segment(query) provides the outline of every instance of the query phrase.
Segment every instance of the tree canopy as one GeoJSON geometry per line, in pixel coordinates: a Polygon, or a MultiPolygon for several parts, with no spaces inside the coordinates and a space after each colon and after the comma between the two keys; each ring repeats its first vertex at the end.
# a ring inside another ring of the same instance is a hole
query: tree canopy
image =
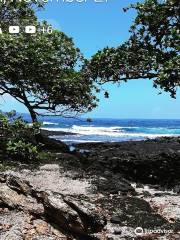
{"type": "MultiPolygon", "coordinates": [[[[154,82],[154,87],[158,87],[170,93],[172,97],[176,97],[176,91],[180,84],[180,78],[179,74],[180,70],[179,43],[179,16],[180,8],[178,0],[146,0],[142,3],[137,3],[123,10],[126,11],[133,7],[137,12],[137,16],[130,30],[130,38],[124,43],[116,48],[112,48],[108,47],[96,53],[89,61],[84,59],[79,49],[75,47],[72,39],[67,36],[62,32],[55,30],[51,34],[43,33],[39,30],[33,35],[23,33],[11,35],[7,31],[0,35],[0,95],[9,94],[27,107],[34,122],[37,120],[37,114],[41,114],[44,109],[46,114],[51,114],[66,115],[70,113],[82,113],[93,109],[97,104],[97,99],[94,93],[98,91],[96,83],[100,85],[109,82],[115,83],[132,79],[152,79],[154,82]]],[[[32,24],[37,26],[37,29],[48,26],[47,22],[39,23],[35,14],[35,9],[44,7],[37,1],[31,1],[31,3],[18,1],[13,1],[5,5],[0,2],[0,8],[1,12],[0,19],[3,27],[7,28],[9,24],[18,24],[22,28],[26,25],[32,24]]],[[[107,91],[104,96],[108,97],[107,91]]]]}
{"type": "Polygon", "coordinates": [[[163,90],[170,92],[171,96],[175,98],[177,89],[180,85],[180,56],[179,52],[180,48],[180,21],[179,17],[180,9],[179,0],[146,0],[142,3],[138,3],[129,7],[124,9],[125,13],[130,8],[137,10],[137,16],[130,30],[130,38],[124,43],[117,48],[109,47],[97,52],[86,64],[84,68],[89,77],[101,84],[108,82],[117,83],[115,82],[126,81],[132,79],[153,79],[155,88],[159,87],[163,90]]]}
{"type": "MultiPolygon", "coordinates": [[[[72,39],[67,36],[62,32],[55,30],[50,34],[41,32],[39,29],[35,34],[29,34],[23,33],[11,35],[6,33],[0,35],[0,86],[1,94],[9,94],[27,107],[31,115],[33,121],[37,121],[37,114],[41,114],[43,110],[45,110],[44,114],[54,114],[63,115],[86,112],[96,106],[96,98],[94,95],[94,84],[92,80],[84,76],[81,72],[81,66],[83,63],[83,57],[79,49],[75,47],[72,39]]],[[[16,7],[17,19],[20,19],[21,25],[25,24],[23,16],[24,16],[24,11],[29,13],[29,16],[33,15],[34,13],[31,6],[27,5],[22,5],[19,3],[16,7]]],[[[40,29],[42,27],[47,27],[48,23],[39,23],[34,15],[34,24],[40,29]]],[[[9,17],[14,14],[11,8],[5,16],[8,18],[3,22],[8,22],[9,17]]]]}

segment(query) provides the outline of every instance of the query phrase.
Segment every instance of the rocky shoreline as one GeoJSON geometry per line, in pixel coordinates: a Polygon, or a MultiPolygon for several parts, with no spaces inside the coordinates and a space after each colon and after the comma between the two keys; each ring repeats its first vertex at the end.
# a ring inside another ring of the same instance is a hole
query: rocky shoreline
{"type": "MultiPolygon", "coordinates": [[[[89,160],[85,162],[89,164],[88,168],[97,173],[101,174],[104,172],[108,171],[114,174],[121,174],[127,179],[132,181],[139,182],[146,184],[160,185],[166,187],[174,187],[180,184],[180,138],[166,138],[168,137],[151,140],[141,141],[133,141],[110,143],[88,143],[76,144],[76,150],[81,152],[89,160]]],[[[178,191],[180,194],[180,189],[178,191]]]]}
{"type": "Polygon", "coordinates": [[[76,133],[69,132],[59,131],[54,131],[53,128],[50,132],[49,128],[47,131],[44,127],[42,130],[41,128],[41,133],[45,136],[49,136],[47,137],[54,136],[59,136],[64,135],[62,136],[67,135],[76,135],[76,133]]]}
{"type": "Polygon", "coordinates": [[[89,143],[77,144],[73,152],[67,152],[57,151],[58,143],[56,146],[56,152],[53,151],[50,162],[42,162],[32,168],[26,163],[18,169],[17,166],[12,167],[3,171],[0,176],[0,239],[19,240],[58,240],[62,239],[77,240],[84,240],[88,239],[101,240],[127,240],[180,239],[180,138],[164,138],[155,140],[114,143],[89,143]],[[135,232],[138,227],[144,230],[140,235],[135,232]]]}

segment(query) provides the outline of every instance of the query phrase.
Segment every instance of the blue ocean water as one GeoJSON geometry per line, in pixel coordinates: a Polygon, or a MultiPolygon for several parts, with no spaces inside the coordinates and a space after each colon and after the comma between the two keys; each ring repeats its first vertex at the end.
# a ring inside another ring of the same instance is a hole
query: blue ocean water
{"type": "MultiPolygon", "coordinates": [[[[107,119],[99,118],[92,119],[92,122],[87,122],[87,120],[82,118],[78,119],[72,119],[68,118],[64,119],[59,117],[42,117],[39,119],[42,123],[42,128],[56,132],[52,137],[70,144],[72,143],[87,142],[102,142],[108,141],[112,142],[132,140],[139,140],[150,139],[158,137],[167,136],[180,136],[180,120],[171,120],[135,119],[107,119]],[[67,135],[57,135],[57,131],[62,131],[67,132],[67,135]],[[74,135],[70,135],[69,133],[75,133],[74,135]]],[[[31,119],[26,116],[27,121],[31,119]]]]}

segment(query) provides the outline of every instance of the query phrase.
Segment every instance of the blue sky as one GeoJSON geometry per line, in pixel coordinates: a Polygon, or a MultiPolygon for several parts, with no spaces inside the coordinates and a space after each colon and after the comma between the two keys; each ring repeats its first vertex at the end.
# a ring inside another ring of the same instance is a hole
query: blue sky
{"type": "MultiPolygon", "coordinates": [[[[47,5],[44,11],[38,13],[39,19],[48,21],[54,26],[73,38],[76,45],[80,48],[84,55],[88,58],[98,50],[108,46],[117,46],[128,39],[129,34],[128,30],[135,16],[135,12],[131,10],[125,13],[123,12],[122,8],[127,6],[131,3],[135,3],[137,0],[109,0],[108,3],[95,3],[95,0],[89,0],[85,3],[64,3],[60,0],[58,4],[56,0],[52,0],[52,2],[47,5]]],[[[122,83],[119,88],[117,85],[108,84],[104,87],[108,89],[111,97],[107,99],[100,95],[100,104],[98,108],[85,116],[90,117],[99,117],[122,118],[172,118],[176,119],[180,118],[180,113],[179,109],[180,103],[180,93],[178,92],[176,100],[172,99],[166,92],[158,96],[158,91],[152,87],[152,82],[147,80],[132,80],[127,83],[122,83]]],[[[0,99],[0,108],[7,111],[11,109],[15,109],[20,112],[26,112],[25,106],[24,107],[9,96],[3,99],[0,99]]]]}

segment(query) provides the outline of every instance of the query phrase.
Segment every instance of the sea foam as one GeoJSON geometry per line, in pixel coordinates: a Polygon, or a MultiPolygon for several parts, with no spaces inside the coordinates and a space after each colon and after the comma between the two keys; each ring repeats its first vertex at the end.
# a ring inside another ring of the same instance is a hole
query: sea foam
{"type": "Polygon", "coordinates": [[[79,135],[87,135],[85,136],[92,135],[101,136],[118,137],[135,138],[139,137],[146,138],[168,137],[173,136],[180,136],[180,134],[162,133],[153,133],[135,132],[126,132],[125,128],[126,129],[138,129],[138,127],[122,127],[118,126],[108,127],[97,127],[90,125],[92,126],[81,126],[73,125],[72,127],[68,128],[42,128],[51,131],[61,131],[69,133],[71,133],[79,135]]]}

